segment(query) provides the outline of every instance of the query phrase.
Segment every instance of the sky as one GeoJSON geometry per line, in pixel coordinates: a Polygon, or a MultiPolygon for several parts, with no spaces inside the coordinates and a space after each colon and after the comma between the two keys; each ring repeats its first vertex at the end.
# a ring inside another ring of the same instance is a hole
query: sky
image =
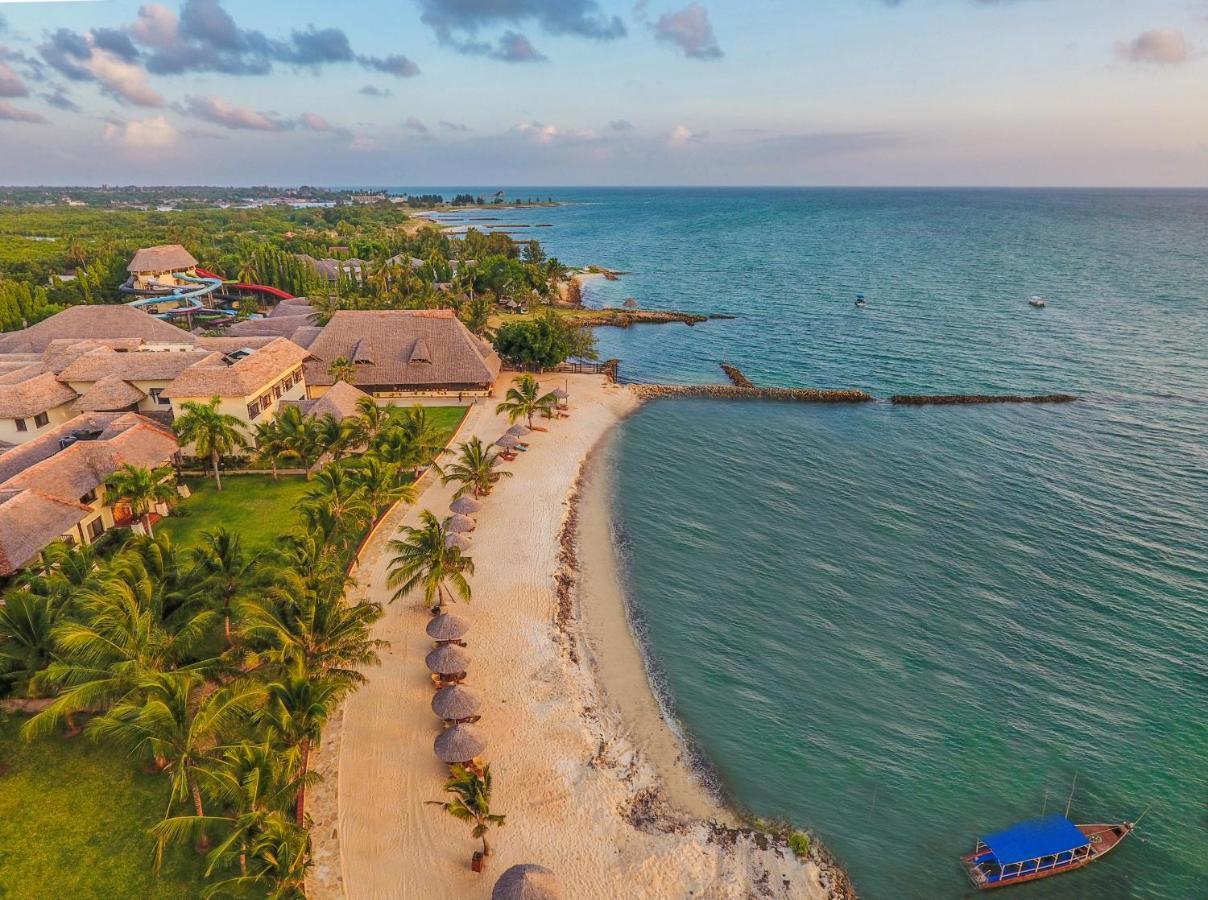
{"type": "Polygon", "coordinates": [[[173,0],[145,3],[122,0],[0,1],[0,184],[695,185],[1208,186],[1208,0],[593,0],[173,0]]]}

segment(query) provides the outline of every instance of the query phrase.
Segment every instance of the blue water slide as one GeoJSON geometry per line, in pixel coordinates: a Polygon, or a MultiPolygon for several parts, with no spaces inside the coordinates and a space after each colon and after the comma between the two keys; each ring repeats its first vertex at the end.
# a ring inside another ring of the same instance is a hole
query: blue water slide
{"type": "Polygon", "coordinates": [[[158,318],[165,319],[191,314],[206,308],[202,298],[211,294],[223,286],[223,279],[195,277],[177,273],[177,279],[195,283],[197,287],[182,287],[166,294],[155,294],[129,302],[128,305],[139,308],[176,300],[181,306],[154,315],[158,318]]]}

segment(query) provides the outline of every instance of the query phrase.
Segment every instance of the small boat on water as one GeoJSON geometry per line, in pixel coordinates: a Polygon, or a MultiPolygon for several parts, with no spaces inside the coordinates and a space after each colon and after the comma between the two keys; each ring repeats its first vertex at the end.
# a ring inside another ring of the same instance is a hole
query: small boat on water
{"type": "Polygon", "coordinates": [[[862,308],[866,306],[865,295],[863,294],[857,294],[855,301],[855,307],[862,308]]]}
{"type": "Polygon", "coordinates": [[[1043,297],[1037,296],[1033,296],[1028,301],[1031,306],[1035,308],[1044,308],[1047,306],[1047,302],[1043,297]]]}
{"type": "Polygon", "coordinates": [[[1053,814],[1042,818],[1025,821],[979,839],[973,853],[962,857],[962,863],[974,885],[982,891],[1033,881],[1082,868],[1100,859],[1112,850],[1133,831],[1136,823],[1126,822],[1115,824],[1075,824],[1063,814],[1053,814]]]}

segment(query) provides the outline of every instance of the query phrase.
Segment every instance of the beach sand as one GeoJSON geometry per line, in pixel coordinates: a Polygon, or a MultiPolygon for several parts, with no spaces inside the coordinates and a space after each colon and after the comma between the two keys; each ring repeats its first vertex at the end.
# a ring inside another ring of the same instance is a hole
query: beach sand
{"type": "MultiPolygon", "coordinates": [[[[386,898],[488,898],[497,876],[514,863],[539,863],[556,871],[568,898],[659,898],[826,897],[817,866],[796,860],[777,839],[733,826],[734,818],[704,791],[684,762],[673,732],[661,720],[625,618],[608,536],[607,494],[598,469],[582,483],[583,505],[571,505],[584,459],[639,401],[628,391],[593,375],[545,378],[543,387],[569,386],[573,414],[530,436],[531,449],[506,466],[515,476],[501,481],[484,503],[469,555],[474,559],[473,601],[454,608],[474,625],[466,638],[473,660],[467,681],[486,697],[481,723],[494,779],[493,812],[507,814],[507,824],[491,834],[493,852],[482,875],[470,871],[470,856],[479,846],[465,825],[423,801],[442,800],[447,769],[433,756],[432,743],[441,726],[428,707],[433,693],[423,658],[432,645],[423,632],[430,615],[413,596],[390,605],[375,634],[392,644],[327,732],[315,766],[326,782],[312,793],[316,865],[310,880],[311,897],[386,898]]],[[[454,489],[427,479],[415,506],[393,510],[366,547],[357,576],[359,592],[386,603],[387,541],[426,508],[445,515],[454,489]]],[[[488,403],[473,406],[455,441],[475,435],[494,441],[509,425],[488,403]]]]}

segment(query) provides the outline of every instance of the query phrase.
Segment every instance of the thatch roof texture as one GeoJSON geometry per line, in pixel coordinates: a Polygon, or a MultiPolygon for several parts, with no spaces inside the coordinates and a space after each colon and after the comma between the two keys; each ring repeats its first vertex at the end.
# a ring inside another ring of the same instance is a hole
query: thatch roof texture
{"type": "Polygon", "coordinates": [[[321,419],[330,414],[338,423],[347,418],[354,418],[360,415],[357,405],[360,399],[370,396],[347,382],[337,382],[317,400],[298,400],[282,401],[282,406],[297,406],[303,414],[321,419]]]}
{"type": "Polygon", "coordinates": [[[458,640],[468,633],[470,626],[469,621],[452,613],[444,613],[430,619],[426,627],[426,634],[434,640],[443,641],[458,640]]]}
{"type": "Polygon", "coordinates": [[[433,711],[439,718],[453,721],[471,718],[479,714],[482,706],[482,700],[478,693],[464,685],[450,685],[436,692],[431,702],[431,707],[433,711]]]}
{"type": "Polygon", "coordinates": [[[548,868],[534,864],[519,864],[506,869],[492,888],[491,900],[563,900],[564,894],[560,883],[555,874],[548,868]]]}
{"type": "Polygon", "coordinates": [[[284,338],[278,338],[231,364],[216,358],[210,363],[196,365],[181,373],[163,393],[167,398],[209,398],[213,396],[236,397],[251,396],[307,359],[307,351],[284,338]]]}
{"type": "Polygon", "coordinates": [[[199,262],[180,244],[168,244],[139,249],[127,267],[127,271],[136,274],[157,274],[182,271],[195,268],[199,262]]]}
{"type": "Polygon", "coordinates": [[[482,388],[492,384],[500,372],[500,360],[491,347],[471,333],[456,317],[453,310],[338,311],[310,345],[309,350],[318,361],[306,367],[307,382],[316,385],[332,384],[335,379],[327,371],[331,360],[342,357],[359,362],[352,383],[363,386],[398,386],[405,389],[445,387],[482,388]]]}
{"type": "Polygon", "coordinates": [[[76,399],[77,395],[69,386],[58,381],[53,374],[43,373],[15,383],[0,383],[0,418],[28,418],[48,411],[76,399]]]}
{"type": "Polygon", "coordinates": [[[446,644],[431,651],[427,654],[425,661],[429,671],[442,675],[457,675],[467,671],[472,660],[471,655],[464,649],[455,645],[446,644]]]}
{"type": "Polygon", "coordinates": [[[0,352],[44,352],[53,341],[66,339],[85,340],[108,340],[112,339],[137,340],[154,343],[194,344],[194,336],[177,327],[135,308],[125,305],[81,305],[70,307],[25,329],[0,336],[0,352]]]}
{"type": "Polygon", "coordinates": [[[478,500],[468,495],[453,500],[450,505],[450,509],[453,513],[467,516],[472,515],[478,512],[482,509],[482,503],[478,500]]]}
{"type": "Polygon", "coordinates": [[[434,740],[434,750],[437,757],[443,762],[453,764],[469,762],[484,752],[487,746],[487,741],[478,728],[470,724],[458,724],[441,732],[434,740]]]}
{"type": "Polygon", "coordinates": [[[145,398],[146,394],[140,389],[115,375],[111,375],[99,379],[86,390],[75,403],[75,408],[81,412],[104,411],[119,411],[135,405],[145,398]]]}

